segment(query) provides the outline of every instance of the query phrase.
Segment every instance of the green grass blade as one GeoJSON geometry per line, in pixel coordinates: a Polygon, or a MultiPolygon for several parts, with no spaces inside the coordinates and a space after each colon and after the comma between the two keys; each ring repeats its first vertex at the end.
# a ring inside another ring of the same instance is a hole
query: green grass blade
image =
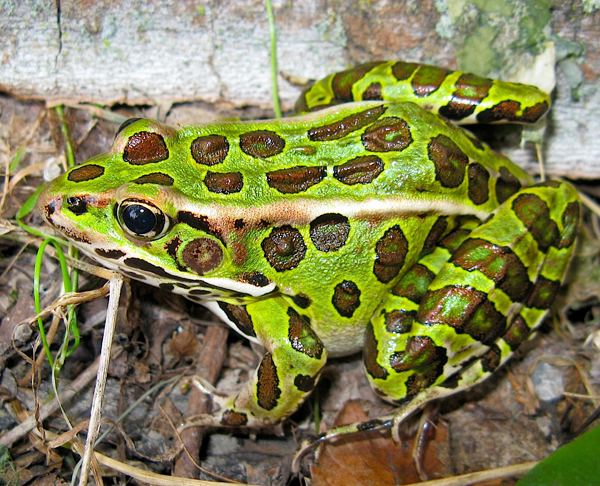
{"type": "Polygon", "coordinates": [[[278,70],[277,47],[277,42],[276,25],[271,0],[265,0],[265,4],[269,26],[270,40],[270,50],[271,72],[272,99],[275,118],[282,118],[282,113],[279,96],[278,81],[278,70]]]}
{"type": "MultiPolygon", "coordinates": [[[[34,280],[33,291],[35,312],[39,314],[41,310],[40,284],[41,268],[46,247],[50,244],[55,248],[62,275],[63,285],[64,292],[73,292],[73,287],[72,280],[64,253],[60,245],[54,239],[45,239],[39,247],[36,257],[34,269],[34,280]]],[[[74,307],[69,305],[67,321],[68,323],[62,348],[65,352],[59,352],[58,361],[62,364],[65,358],[73,352],[79,344],[80,336],[74,312],[74,307]],[[73,339],[73,344],[69,346],[70,339],[73,339]]],[[[40,339],[45,353],[51,366],[54,367],[54,359],[50,350],[45,331],[42,318],[38,318],[37,322],[40,335],[40,339]]]]}

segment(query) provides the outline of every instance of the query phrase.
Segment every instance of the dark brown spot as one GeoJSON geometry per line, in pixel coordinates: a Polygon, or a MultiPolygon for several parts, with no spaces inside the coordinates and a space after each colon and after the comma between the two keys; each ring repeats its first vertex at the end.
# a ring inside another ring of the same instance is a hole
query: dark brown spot
{"type": "Polygon", "coordinates": [[[171,283],[163,283],[165,282],[161,283],[160,282],[159,287],[160,289],[168,292],[172,292],[174,289],[174,285],[171,283]]]}
{"type": "Polygon", "coordinates": [[[208,217],[204,215],[198,215],[194,213],[187,211],[179,211],[177,214],[177,219],[179,223],[186,224],[191,227],[212,235],[218,237],[222,242],[222,237],[219,231],[213,230],[212,226],[210,225],[208,217]]]}
{"type": "Polygon", "coordinates": [[[252,319],[247,310],[245,305],[235,305],[223,302],[218,302],[219,307],[223,310],[227,317],[237,328],[243,335],[254,337],[256,336],[252,319]]]}
{"type": "Polygon", "coordinates": [[[458,227],[451,231],[446,235],[442,239],[439,243],[439,246],[449,251],[451,254],[458,249],[463,242],[470,236],[471,231],[468,229],[462,227],[458,227]]]}
{"type": "Polygon", "coordinates": [[[523,110],[523,115],[517,119],[527,123],[535,123],[548,111],[549,107],[548,103],[545,101],[536,104],[523,110]]]}
{"type": "Polygon", "coordinates": [[[372,324],[369,320],[367,326],[363,351],[363,361],[366,370],[371,377],[375,379],[384,379],[388,376],[388,372],[378,363],[378,345],[374,333],[372,324]]]}
{"type": "Polygon", "coordinates": [[[257,391],[256,389],[258,405],[265,410],[272,410],[276,405],[281,395],[281,391],[279,387],[279,378],[277,375],[277,370],[271,354],[266,352],[257,370],[257,391]]]}
{"type": "Polygon", "coordinates": [[[363,91],[362,96],[362,100],[382,100],[382,88],[381,83],[377,82],[376,83],[372,83],[363,91]]]}
{"type": "Polygon", "coordinates": [[[539,275],[536,280],[526,305],[530,307],[541,309],[547,309],[551,307],[560,288],[561,283],[558,281],[551,280],[539,275]]]}
{"type": "Polygon", "coordinates": [[[94,164],[87,164],[75,168],[70,171],[67,177],[69,181],[78,183],[79,182],[83,182],[95,179],[103,175],[105,170],[104,167],[94,164]]]}
{"type": "Polygon", "coordinates": [[[422,251],[421,256],[431,253],[437,245],[448,229],[448,220],[446,216],[440,216],[435,222],[431,228],[424,242],[422,251]]]}
{"type": "Polygon", "coordinates": [[[503,337],[503,338],[510,348],[514,351],[525,341],[529,338],[531,332],[525,321],[521,315],[517,315],[512,321],[503,337]]]}
{"type": "Polygon", "coordinates": [[[417,314],[417,320],[425,325],[431,326],[436,325],[447,325],[452,327],[460,334],[467,334],[485,344],[490,344],[505,332],[506,324],[505,317],[497,311],[493,303],[487,299],[487,295],[483,292],[467,286],[449,285],[442,288],[428,292],[423,298],[417,314]]]}
{"type": "Polygon", "coordinates": [[[191,144],[190,148],[192,157],[197,163],[209,166],[212,166],[224,162],[227,156],[229,149],[229,142],[225,136],[213,134],[196,138],[191,144]]]}
{"type": "Polygon", "coordinates": [[[248,422],[248,418],[246,414],[230,409],[224,411],[221,418],[221,424],[225,426],[234,427],[241,427],[245,426],[248,422]]]}
{"type": "Polygon", "coordinates": [[[318,217],[310,223],[310,236],[311,240],[317,249],[324,252],[336,251],[345,245],[350,231],[350,225],[347,217],[339,214],[331,213],[325,214],[318,217]]]}
{"type": "Polygon", "coordinates": [[[392,67],[392,73],[397,80],[402,81],[410,78],[420,65],[421,64],[415,63],[409,63],[400,61],[395,63],[392,67]]]}
{"type": "Polygon", "coordinates": [[[432,138],[428,145],[428,156],[434,164],[437,179],[443,187],[455,188],[461,185],[464,179],[466,169],[468,162],[468,158],[456,144],[454,141],[445,135],[438,135],[432,138]]]}
{"type": "Polygon", "coordinates": [[[132,181],[139,184],[155,184],[165,186],[172,186],[174,182],[173,178],[167,174],[159,172],[155,172],[141,176],[132,181]]]}
{"type": "Polygon", "coordinates": [[[374,152],[402,151],[408,147],[413,141],[409,126],[407,122],[397,117],[387,117],[379,120],[370,125],[363,133],[361,139],[364,147],[368,150],[374,152]]]}
{"type": "Polygon", "coordinates": [[[333,173],[334,177],[341,182],[348,185],[353,185],[358,183],[365,184],[372,182],[378,175],[382,173],[384,166],[383,162],[380,157],[373,155],[358,156],[340,165],[334,166],[333,173]]]}
{"type": "Polygon", "coordinates": [[[386,330],[391,333],[400,334],[407,333],[411,331],[414,320],[416,316],[416,311],[398,310],[394,310],[390,312],[385,312],[384,317],[386,330]]]}
{"type": "Polygon", "coordinates": [[[178,263],[178,259],[177,252],[179,247],[182,242],[183,241],[177,236],[165,243],[165,250],[169,256],[173,259],[174,262],[178,263]]]}
{"type": "Polygon", "coordinates": [[[325,167],[312,167],[299,166],[295,167],[282,169],[266,173],[268,185],[282,193],[290,194],[302,192],[321,181],[325,177],[326,173],[325,167]]]}
{"type": "Polygon", "coordinates": [[[303,309],[305,309],[309,307],[311,303],[311,301],[309,297],[303,294],[299,294],[292,297],[292,301],[299,307],[303,309]]]}
{"type": "Polygon", "coordinates": [[[386,110],[386,106],[377,106],[358,113],[355,113],[330,124],[322,126],[314,127],[308,130],[308,138],[313,141],[327,141],[339,139],[377,120],[386,110]]]}
{"type": "Polygon", "coordinates": [[[374,419],[359,423],[356,426],[358,431],[366,431],[375,430],[384,427],[389,427],[389,422],[381,419],[374,419]]]}
{"type": "MultiPolygon", "coordinates": [[[[133,279],[141,281],[146,281],[147,277],[138,273],[126,270],[121,270],[122,273],[127,276],[133,279]]],[[[163,288],[160,283],[159,287],[163,288]]],[[[172,283],[171,285],[171,289],[169,291],[173,290],[172,289],[172,283]]]]}
{"type": "Polygon", "coordinates": [[[473,203],[478,205],[487,202],[489,198],[489,182],[490,174],[480,163],[473,163],[468,165],[468,196],[473,202],[473,203]]]}
{"type": "Polygon", "coordinates": [[[419,303],[426,292],[430,284],[435,277],[435,274],[425,266],[421,264],[415,264],[403,275],[397,284],[393,287],[392,292],[395,295],[403,297],[412,301],[412,302],[419,303]]]}
{"type": "Polygon", "coordinates": [[[268,286],[270,282],[268,278],[263,274],[259,272],[255,271],[256,272],[248,272],[242,273],[239,277],[240,281],[250,284],[257,287],[263,287],[268,286]]]}
{"type": "Polygon", "coordinates": [[[123,160],[133,165],[141,165],[159,162],[165,160],[170,156],[164,139],[162,135],[153,132],[141,131],[129,137],[123,152],[123,160]]]}
{"type": "Polygon", "coordinates": [[[498,246],[485,240],[477,238],[468,238],[457,250],[451,259],[454,264],[468,271],[478,270],[496,283],[513,301],[522,302],[529,294],[532,285],[529,279],[527,269],[515,253],[508,247],[498,246]]]}
{"type": "Polygon", "coordinates": [[[306,246],[300,232],[296,229],[286,224],[285,226],[274,228],[268,237],[263,240],[261,244],[265,257],[269,263],[275,270],[279,272],[295,268],[303,259],[306,253],[306,246]]]}
{"type": "Polygon", "coordinates": [[[403,264],[408,251],[408,242],[399,226],[395,225],[386,231],[376,244],[376,256],[374,266],[374,273],[380,282],[385,283],[390,282],[399,272],[403,264]]]}
{"type": "Polygon", "coordinates": [[[257,130],[249,132],[240,135],[240,149],[246,154],[259,159],[267,158],[278,154],[282,152],[285,146],[285,142],[283,138],[275,132],[268,130],[257,130]]]}
{"type": "Polygon", "coordinates": [[[428,65],[422,65],[421,64],[412,78],[411,83],[414,94],[418,97],[425,97],[430,95],[440,87],[449,72],[447,69],[428,65]]]}
{"type": "Polygon", "coordinates": [[[443,373],[444,366],[448,360],[446,349],[441,346],[436,346],[434,341],[429,336],[414,336],[407,339],[405,350],[393,353],[390,357],[390,365],[397,372],[413,372],[406,381],[407,393],[409,397],[413,396],[432,385],[443,373]]]}
{"type": "Polygon", "coordinates": [[[192,270],[199,275],[209,272],[220,266],[223,260],[223,251],[220,245],[214,240],[207,238],[197,238],[186,244],[182,252],[181,257],[184,263],[192,270]]]}
{"type": "Polygon", "coordinates": [[[460,120],[472,114],[483,99],[488,96],[490,88],[493,84],[492,80],[487,78],[483,78],[470,73],[463,73],[458,79],[455,84],[455,88],[450,101],[447,105],[440,107],[439,114],[449,119],[456,120],[460,120]]]}
{"type": "MultiPolygon", "coordinates": [[[[208,290],[203,288],[193,288],[189,290],[188,295],[195,296],[203,296],[211,294],[212,293],[208,290]]],[[[175,285],[180,286],[180,283],[175,285]]],[[[204,285],[206,285],[205,282],[204,285]]]]}
{"type": "Polygon", "coordinates": [[[513,200],[512,206],[515,213],[522,222],[538,245],[539,250],[543,252],[547,252],[550,246],[556,246],[560,240],[558,226],[550,216],[550,211],[546,202],[536,195],[532,194],[521,194],[513,200]]]}
{"type": "Polygon", "coordinates": [[[521,184],[516,176],[515,176],[505,167],[501,167],[499,171],[499,177],[496,181],[496,196],[499,203],[501,203],[505,201],[511,196],[520,190],[521,184]]]}
{"type": "Polygon", "coordinates": [[[558,246],[558,248],[568,248],[573,244],[576,238],[579,221],[580,204],[577,202],[572,202],[567,205],[562,217],[563,228],[558,246]]]}
{"type": "Polygon", "coordinates": [[[332,88],[335,94],[336,101],[351,101],[355,99],[352,90],[354,83],[360,80],[371,70],[382,63],[378,61],[376,62],[365,63],[347,70],[336,73],[332,80],[332,88]]]}
{"type": "Polygon", "coordinates": [[[95,251],[100,257],[111,259],[119,259],[125,256],[127,254],[126,253],[120,250],[116,249],[108,249],[96,248],[95,251]]]}
{"type": "Polygon", "coordinates": [[[287,311],[289,318],[288,339],[293,349],[312,358],[321,359],[324,347],[321,341],[312,329],[309,321],[306,316],[302,316],[291,307],[287,311]]]}
{"type": "Polygon", "coordinates": [[[198,280],[186,278],[171,274],[161,267],[159,267],[139,258],[130,257],[124,260],[124,264],[132,268],[136,268],[156,275],[163,278],[170,279],[175,281],[196,283],[198,280]]]}
{"type": "Polygon", "coordinates": [[[481,123],[489,123],[501,121],[515,121],[517,118],[517,114],[521,106],[519,102],[514,100],[504,100],[490,108],[482,111],[476,115],[477,121],[481,123]]]}
{"type": "Polygon", "coordinates": [[[353,281],[344,280],[335,286],[332,298],[332,304],[341,316],[350,318],[358,308],[360,305],[360,296],[361,292],[357,285],[353,281]]]}
{"type": "Polygon", "coordinates": [[[315,379],[308,375],[299,374],[294,377],[294,384],[299,391],[305,392],[309,392],[313,389],[315,385],[315,379]]]}
{"type": "Polygon", "coordinates": [[[492,344],[488,351],[481,357],[481,361],[482,367],[484,371],[490,373],[496,370],[500,364],[501,360],[501,352],[496,344],[492,344]]]}
{"type": "Polygon", "coordinates": [[[204,182],[210,192],[222,194],[229,194],[236,193],[242,190],[243,182],[242,174],[238,172],[220,173],[208,171],[207,172],[204,179],[204,182]]]}

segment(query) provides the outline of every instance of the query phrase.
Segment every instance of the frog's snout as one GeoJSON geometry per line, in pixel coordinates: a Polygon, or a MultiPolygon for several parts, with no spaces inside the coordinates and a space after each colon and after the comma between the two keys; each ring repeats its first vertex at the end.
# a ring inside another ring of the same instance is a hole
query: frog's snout
{"type": "Polygon", "coordinates": [[[47,186],[40,194],[37,201],[37,209],[47,223],[55,227],[57,226],[55,220],[57,214],[59,214],[62,206],[62,197],[59,195],[51,194],[47,186]]]}

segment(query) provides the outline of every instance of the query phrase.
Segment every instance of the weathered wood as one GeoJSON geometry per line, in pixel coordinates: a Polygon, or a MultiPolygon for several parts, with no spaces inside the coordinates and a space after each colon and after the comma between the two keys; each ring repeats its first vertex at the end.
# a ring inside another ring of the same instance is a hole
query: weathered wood
{"type": "MultiPolygon", "coordinates": [[[[4,0],[0,5],[1,59],[0,90],[17,96],[42,99],[51,104],[67,101],[88,101],[102,103],[150,104],[197,100],[265,108],[271,106],[268,27],[263,0],[216,1],[166,0],[159,1],[119,0],[108,2],[76,1],[4,0]]],[[[459,10],[454,3],[434,2],[363,1],[335,2],[290,2],[274,1],[278,32],[279,72],[293,77],[315,78],[349,65],[373,59],[394,58],[428,62],[508,78],[536,63],[546,41],[554,38],[558,55],[558,82],[545,153],[548,173],[581,178],[597,178],[600,174],[600,164],[593,155],[600,152],[600,90],[597,83],[600,76],[600,12],[573,0],[552,10],[533,0],[510,0],[481,7],[481,2],[462,2],[459,10]]],[[[285,108],[290,108],[300,89],[280,76],[280,95],[285,108]]],[[[531,170],[538,170],[530,151],[516,150],[507,154],[531,170]]],[[[544,86],[553,75],[554,62],[547,71],[536,74],[533,80],[544,86]]]]}

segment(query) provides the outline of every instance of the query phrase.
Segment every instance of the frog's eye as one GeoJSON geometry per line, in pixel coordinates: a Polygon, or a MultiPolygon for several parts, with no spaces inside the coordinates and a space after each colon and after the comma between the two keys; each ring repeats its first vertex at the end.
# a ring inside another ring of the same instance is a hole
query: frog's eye
{"type": "Polygon", "coordinates": [[[118,205],[117,212],[118,222],[125,232],[134,237],[152,240],[158,239],[165,234],[169,226],[169,218],[158,208],[152,204],[147,202],[132,199],[123,201],[118,205]]]}

